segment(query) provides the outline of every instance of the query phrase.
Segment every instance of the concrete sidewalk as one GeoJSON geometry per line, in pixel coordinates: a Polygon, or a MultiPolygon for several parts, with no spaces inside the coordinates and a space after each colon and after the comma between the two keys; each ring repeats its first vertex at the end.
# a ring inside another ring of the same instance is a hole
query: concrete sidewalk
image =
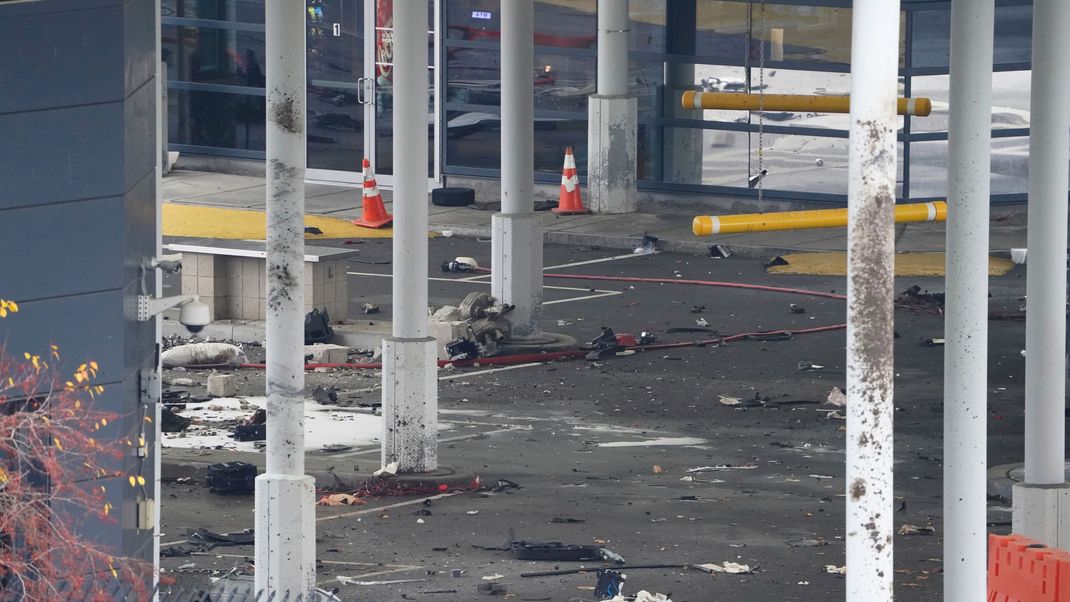
{"type": "MultiPolygon", "coordinates": [[[[810,251],[846,251],[847,235],[844,228],[724,235],[700,239],[691,233],[692,209],[676,209],[667,203],[660,205],[665,210],[616,215],[558,216],[549,211],[542,213],[546,243],[625,249],[634,248],[644,233],[659,237],[658,248],[665,251],[705,253],[711,244],[723,244],[739,256],[762,258],[791,252],[810,251]]],[[[163,202],[220,207],[262,210],[266,208],[264,179],[259,177],[181,170],[175,170],[163,179],[163,202]]],[[[306,213],[352,219],[361,215],[361,191],[359,187],[308,183],[306,187],[306,213]]],[[[466,207],[439,207],[429,203],[430,227],[436,231],[469,237],[489,237],[492,211],[466,207]]],[[[1010,248],[1026,247],[1025,205],[993,210],[990,245],[993,254],[1007,255],[1010,248]]],[[[945,224],[941,223],[900,224],[897,228],[897,250],[901,252],[942,252],[945,245],[945,224]]],[[[383,191],[384,200],[391,211],[391,191],[383,191]]],[[[497,202],[498,198],[483,198],[477,194],[477,203],[497,202]]],[[[549,196],[544,190],[539,190],[536,201],[549,196]]],[[[739,200],[750,204],[754,200],[739,200]]]]}

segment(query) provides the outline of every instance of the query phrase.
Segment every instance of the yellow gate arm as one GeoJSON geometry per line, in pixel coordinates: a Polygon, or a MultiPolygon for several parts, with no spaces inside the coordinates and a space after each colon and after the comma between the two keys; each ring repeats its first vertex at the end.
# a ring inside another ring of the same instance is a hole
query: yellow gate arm
{"type": "MultiPolygon", "coordinates": [[[[684,109],[709,109],[763,111],[778,111],[828,113],[850,113],[850,96],[767,94],[759,94],[685,91],[682,96],[681,104],[684,109]]],[[[898,98],[897,103],[897,111],[899,115],[930,116],[932,105],[930,98],[918,98],[898,98]]]]}
{"type": "MultiPolygon", "coordinates": [[[[772,231],[844,227],[848,225],[847,208],[779,212],[759,214],[746,214],[719,216],[696,216],[693,220],[693,233],[697,236],[772,231]]],[[[946,201],[935,201],[931,202],[896,205],[894,211],[896,223],[945,221],[947,213],[946,201]]]]}

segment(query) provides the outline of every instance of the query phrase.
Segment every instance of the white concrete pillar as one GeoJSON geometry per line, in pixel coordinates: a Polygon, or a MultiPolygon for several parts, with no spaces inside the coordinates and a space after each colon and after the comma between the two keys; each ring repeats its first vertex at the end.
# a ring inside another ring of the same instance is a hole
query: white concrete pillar
{"type": "Polygon", "coordinates": [[[1034,0],[1033,23],[1029,176],[1026,352],[1025,415],[1025,483],[1015,487],[1013,494],[1013,531],[1053,546],[1070,536],[1070,524],[1066,520],[1067,487],[1064,481],[1065,448],[1066,364],[1066,292],[1068,163],[1070,156],[1070,40],[1064,29],[1070,21],[1070,3],[1063,0],[1034,0]]]}
{"type": "Polygon", "coordinates": [[[588,140],[588,208],[597,213],[629,213],[636,211],[637,99],[629,94],[628,76],[629,0],[598,0],[598,62],[597,93],[589,98],[588,140]]]}
{"type": "Polygon", "coordinates": [[[393,294],[392,336],[383,341],[383,402],[384,432],[381,458],[383,465],[398,461],[400,473],[422,473],[437,469],[437,351],[435,339],[429,336],[428,315],[428,195],[426,167],[428,163],[428,139],[427,0],[406,0],[393,3],[393,65],[393,162],[398,171],[394,185],[393,294]]]}
{"type": "Polygon", "coordinates": [[[267,293],[266,354],[267,426],[266,471],[256,479],[255,528],[256,588],[267,595],[309,598],[315,594],[315,560],[314,481],[304,473],[304,260],[305,89],[305,13],[303,3],[268,2],[266,6],[266,58],[267,100],[266,144],[267,164],[267,228],[266,239],[267,293]]]}
{"type": "Polygon", "coordinates": [[[516,306],[509,317],[513,325],[513,336],[522,337],[539,333],[542,308],[542,272],[543,264],[541,219],[533,213],[533,164],[534,110],[533,106],[534,18],[533,3],[527,0],[519,0],[501,3],[501,157],[502,212],[492,216],[492,295],[500,301],[516,306]]]}
{"type": "Polygon", "coordinates": [[[946,281],[946,305],[944,371],[944,601],[972,602],[986,598],[987,550],[987,411],[988,279],[992,69],[994,18],[994,0],[954,0],[951,7],[950,107],[946,281]]]}
{"type": "Polygon", "coordinates": [[[896,109],[900,15],[898,0],[856,0],[853,6],[850,132],[849,130],[847,369],[846,526],[847,600],[888,601],[893,600],[893,300],[894,210],[896,186],[896,109]]]}

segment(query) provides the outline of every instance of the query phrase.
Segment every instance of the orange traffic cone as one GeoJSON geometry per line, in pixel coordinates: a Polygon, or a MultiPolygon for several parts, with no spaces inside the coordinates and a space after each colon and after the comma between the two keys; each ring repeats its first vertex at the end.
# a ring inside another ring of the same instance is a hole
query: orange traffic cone
{"type": "Polygon", "coordinates": [[[386,210],[368,158],[363,158],[363,186],[362,217],[352,221],[357,225],[373,228],[380,228],[391,223],[394,218],[386,210]]]}
{"type": "Polygon", "coordinates": [[[578,214],[587,214],[591,212],[583,206],[573,152],[571,147],[566,147],[558,208],[551,210],[555,213],[563,215],[578,214]]]}

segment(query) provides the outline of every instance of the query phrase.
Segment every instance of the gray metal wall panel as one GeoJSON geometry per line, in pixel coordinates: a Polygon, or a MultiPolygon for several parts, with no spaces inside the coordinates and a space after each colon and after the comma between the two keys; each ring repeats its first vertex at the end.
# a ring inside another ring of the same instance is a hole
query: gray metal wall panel
{"type": "MultiPolygon", "coordinates": [[[[0,209],[82,199],[120,195],[126,192],[123,169],[124,153],[124,102],[102,104],[0,115],[0,190],[0,209]]],[[[0,29],[0,39],[3,39],[4,29],[0,29]]]]}
{"type": "MultiPolygon", "coordinates": [[[[139,287],[138,266],[143,258],[155,256],[156,193],[154,171],[157,159],[155,116],[155,4],[147,0],[40,0],[33,2],[0,2],[0,189],[0,237],[6,256],[0,264],[0,297],[22,301],[19,313],[0,322],[0,340],[11,353],[31,352],[47,356],[50,342],[60,346],[63,374],[70,374],[81,362],[93,359],[101,365],[97,380],[106,390],[97,400],[101,408],[119,415],[97,441],[138,435],[144,426],[148,448],[153,449],[155,426],[142,420],[146,407],[139,385],[139,373],[155,369],[155,323],[134,320],[139,287]]],[[[121,476],[85,486],[106,485],[117,523],[86,522],[83,533],[123,556],[152,560],[152,531],[134,529],[134,501],[152,495],[153,457],[138,461],[133,449],[120,440],[124,453],[114,464],[121,476]],[[148,488],[131,487],[126,479],[142,469],[148,488]]],[[[154,292],[154,274],[146,279],[146,291],[154,292]]]]}
{"type": "MultiPolygon", "coordinates": [[[[94,200],[0,210],[0,238],[3,242],[4,260],[0,262],[0,295],[18,301],[73,295],[78,293],[123,288],[127,281],[123,272],[125,226],[122,214],[126,201],[122,196],[94,200]]],[[[3,329],[26,317],[21,311],[17,318],[0,324],[3,329]]]]}
{"type": "MultiPolygon", "coordinates": [[[[123,70],[114,68],[124,66],[122,8],[118,2],[84,3],[80,9],[72,6],[66,10],[46,13],[30,12],[35,4],[60,5],[55,2],[31,3],[27,11],[9,10],[7,6],[0,14],[0,29],[3,33],[3,50],[0,57],[0,113],[41,109],[120,100],[126,96],[123,70]],[[85,4],[111,4],[109,8],[86,9],[85,4]],[[52,84],[42,87],[43,80],[52,84]],[[50,32],[47,36],[41,36],[42,31],[50,32]]],[[[145,0],[141,4],[152,4],[145,0]]]]}
{"type": "MultiPolygon", "coordinates": [[[[124,351],[123,340],[123,290],[110,291],[20,303],[20,311],[0,322],[0,338],[8,352],[21,356],[24,351],[48,357],[50,343],[59,345],[64,372],[70,373],[82,362],[94,358],[100,365],[98,379],[101,383],[116,382],[123,379],[126,370],[123,365],[124,351]]],[[[5,298],[18,297],[8,292],[8,287],[4,286],[5,298]]]]}

